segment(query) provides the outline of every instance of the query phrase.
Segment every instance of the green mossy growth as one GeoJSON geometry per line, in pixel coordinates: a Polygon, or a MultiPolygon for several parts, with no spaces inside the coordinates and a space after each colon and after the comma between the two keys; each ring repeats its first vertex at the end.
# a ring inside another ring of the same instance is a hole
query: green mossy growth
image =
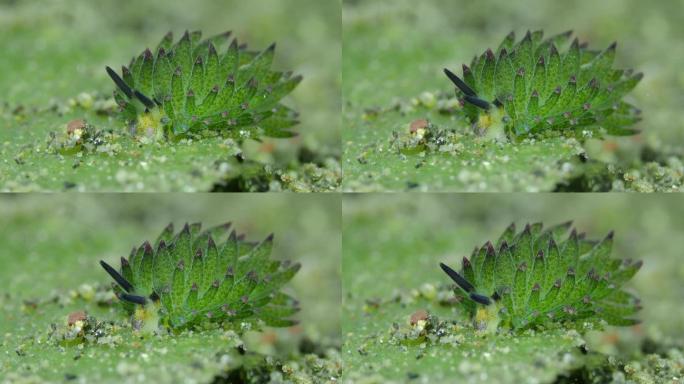
{"type": "Polygon", "coordinates": [[[474,319],[476,328],[492,331],[502,327],[519,331],[553,322],[557,323],[585,321],[589,322],[604,321],[612,325],[628,326],[639,322],[631,317],[641,308],[638,298],[623,290],[622,286],[634,276],[643,264],[639,261],[614,259],[610,257],[613,240],[612,231],[601,241],[590,240],[573,229],[565,236],[570,229],[571,221],[544,229],[541,223],[527,224],[521,232],[517,233],[512,223],[494,244],[489,242],[474,250],[470,258],[463,257],[461,274],[441,263],[442,269],[460,286],[455,291],[458,301],[468,315],[474,319]]]}
{"type": "Polygon", "coordinates": [[[638,132],[628,127],[640,120],[640,110],[621,99],[639,83],[644,74],[630,70],[612,69],[617,43],[602,51],[591,50],[576,38],[570,42],[571,31],[552,36],[544,40],[542,31],[529,32],[517,43],[513,31],[504,39],[495,52],[490,49],[473,59],[470,66],[463,64],[463,78],[458,77],[446,68],[445,73],[457,88],[457,94],[462,97],[466,113],[471,122],[482,128],[497,129],[510,138],[515,138],[554,133],[578,138],[599,137],[605,134],[619,136],[632,135],[638,132]]]}
{"type": "Polygon", "coordinates": [[[261,321],[270,326],[284,327],[294,325],[295,321],[286,318],[300,310],[297,301],[279,290],[299,271],[300,264],[270,260],[273,238],[272,234],[260,243],[247,242],[233,230],[228,236],[230,223],[213,227],[201,232],[201,223],[190,224],[186,224],[180,232],[174,235],[173,225],[169,223],[152,246],[148,241],[133,249],[128,259],[122,258],[119,272],[102,261],[101,266],[116,280],[115,292],[127,312],[134,315],[135,326],[153,330],[160,324],[171,329],[186,329],[205,323],[219,323],[239,321],[261,321]],[[217,241],[227,236],[224,242],[217,241]]]}
{"type": "Polygon", "coordinates": [[[127,66],[122,67],[121,76],[108,66],[106,70],[117,86],[113,96],[120,108],[122,118],[134,134],[159,138],[164,137],[169,138],[207,131],[214,131],[226,136],[241,140],[258,139],[262,136],[284,138],[295,136],[288,129],[297,124],[297,113],[279,102],[302,81],[302,76],[293,76],[291,72],[283,73],[271,69],[275,51],[275,43],[262,52],[249,50],[234,39],[222,54],[218,51],[226,44],[230,36],[228,32],[201,41],[201,32],[197,31],[190,33],[186,31],[182,38],[174,44],[171,32],[165,35],[153,54],[148,48],[127,66]]]}

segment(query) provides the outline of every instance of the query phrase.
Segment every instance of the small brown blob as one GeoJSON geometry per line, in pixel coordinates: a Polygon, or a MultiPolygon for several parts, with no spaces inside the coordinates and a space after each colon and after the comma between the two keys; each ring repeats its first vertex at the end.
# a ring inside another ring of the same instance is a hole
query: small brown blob
{"type": "Polygon", "coordinates": [[[427,320],[428,316],[428,312],[427,311],[423,309],[419,309],[411,315],[410,321],[411,325],[416,325],[419,321],[423,320],[421,321],[427,320]]]}
{"type": "Polygon", "coordinates": [[[269,345],[275,345],[278,340],[278,336],[275,332],[271,331],[262,334],[261,339],[264,344],[269,345]]]}
{"type": "Polygon", "coordinates": [[[83,321],[86,319],[86,315],[85,311],[75,311],[77,312],[73,312],[68,315],[68,325],[73,325],[78,321],[83,321]]]}
{"type": "Polygon", "coordinates": [[[428,120],[424,119],[419,119],[412,122],[411,121],[410,128],[410,132],[413,133],[417,132],[419,129],[423,129],[427,128],[429,124],[428,120]]]}
{"type": "Polygon", "coordinates": [[[273,153],[275,149],[275,145],[271,142],[267,142],[269,143],[264,143],[259,147],[259,151],[263,153],[273,153]]]}
{"type": "Polygon", "coordinates": [[[85,129],[86,125],[86,124],[85,120],[81,119],[76,119],[67,123],[67,133],[70,134],[74,133],[77,129],[85,129]]]}
{"type": "Polygon", "coordinates": [[[608,152],[616,152],[619,146],[617,142],[613,140],[605,140],[603,144],[603,148],[608,152]]]}

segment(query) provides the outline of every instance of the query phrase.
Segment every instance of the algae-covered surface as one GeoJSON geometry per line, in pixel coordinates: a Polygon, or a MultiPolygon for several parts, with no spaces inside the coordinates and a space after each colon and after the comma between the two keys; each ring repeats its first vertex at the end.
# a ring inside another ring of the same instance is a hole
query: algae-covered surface
{"type": "Polygon", "coordinates": [[[341,34],[339,2],[299,0],[277,1],[266,0],[250,2],[205,0],[191,3],[155,0],[143,2],[106,0],[98,2],[66,1],[53,2],[0,1],[0,87],[3,91],[0,97],[0,191],[52,190],[107,191],[335,191],[341,179],[339,142],[340,138],[341,34]],[[304,80],[283,102],[300,113],[300,123],[293,128],[299,135],[291,139],[266,139],[261,142],[249,140],[242,146],[221,136],[175,142],[140,140],[133,138],[117,115],[112,93],[115,87],[105,71],[105,66],[119,69],[146,48],[154,49],[163,35],[171,30],[178,37],[186,30],[202,30],[205,37],[231,30],[240,43],[248,43],[249,49],[263,50],[273,42],[277,42],[274,69],[302,75],[304,80]],[[73,151],[58,151],[69,129],[85,121],[89,127],[90,145],[76,145],[73,151]]]}
{"type": "Polygon", "coordinates": [[[682,198],[678,196],[592,195],[473,195],[408,194],[401,196],[346,196],[343,201],[343,277],[342,354],[345,365],[343,383],[590,383],[680,383],[684,377],[684,346],[681,299],[684,292],[684,269],[681,264],[680,234],[684,227],[682,198]],[[489,240],[495,241],[510,223],[544,222],[547,226],[570,220],[590,238],[602,239],[611,229],[615,231],[613,257],[643,260],[643,266],[626,288],[640,297],[643,308],[636,316],[643,322],[633,327],[592,329],[584,325],[572,328],[554,327],[544,330],[536,329],[518,334],[477,332],[453,303],[452,283],[439,267],[439,261],[460,268],[461,258],[489,240]]]}
{"type": "Polygon", "coordinates": [[[0,199],[1,224],[0,279],[3,283],[0,304],[3,314],[0,318],[0,383],[77,382],[157,382],[161,383],[182,382],[328,382],[341,375],[340,338],[340,197],[322,195],[307,197],[289,196],[191,195],[170,194],[151,196],[126,196],[122,195],[6,196],[0,199]],[[273,258],[302,263],[302,268],[284,290],[300,301],[301,311],[294,317],[300,324],[287,328],[246,329],[244,323],[221,329],[197,329],[176,334],[152,334],[133,330],[127,317],[117,303],[110,286],[110,278],[97,262],[102,259],[113,265],[133,247],[154,239],[166,224],[202,221],[207,226],[220,224],[228,220],[249,239],[259,240],[275,232],[273,258]]]}
{"type": "Polygon", "coordinates": [[[492,0],[474,2],[438,0],[422,1],[349,1],[343,2],[343,147],[344,191],[398,191],[412,189],[427,191],[641,191],[680,191],[683,183],[684,119],[679,111],[683,95],[684,77],[680,68],[684,58],[684,28],[680,22],[681,4],[675,1],[648,3],[631,0],[556,2],[537,0],[514,1],[492,0]],[[475,132],[463,118],[453,85],[441,71],[446,67],[460,74],[461,66],[489,48],[496,49],[503,37],[513,30],[519,38],[528,30],[543,29],[548,36],[570,30],[593,49],[604,49],[617,40],[616,68],[631,68],[644,73],[644,78],[626,100],[641,109],[643,120],[634,126],[641,134],[628,137],[608,137],[604,140],[590,139],[584,143],[562,138],[530,140],[521,143],[499,142],[475,132]],[[432,125],[424,144],[407,145],[415,131],[426,120],[432,125]],[[408,146],[412,151],[401,151],[408,146]]]}

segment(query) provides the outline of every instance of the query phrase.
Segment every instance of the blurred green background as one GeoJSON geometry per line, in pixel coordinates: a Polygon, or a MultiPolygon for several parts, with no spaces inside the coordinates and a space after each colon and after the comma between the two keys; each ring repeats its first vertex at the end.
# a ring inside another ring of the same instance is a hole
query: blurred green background
{"type": "Polygon", "coordinates": [[[207,382],[220,372],[209,366],[204,369],[191,369],[195,361],[212,360],[226,347],[226,342],[208,334],[209,340],[197,339],[187,335],[176,340],[151,340],[152,351],[124,344],[116,348],[87,346],[78,362],[71,359],[77,348],[64,349],[44,342],[50,323],[62,323],[71,311],[84,309],[95,314],[99,320],[124,320],[118,311],[98,309],[94,304],[77,300],[62,306],[48,301],[54,294],[64,295],[84,284],[110,284],[110,278],[97,263],[101,259],[117,266],[119,257],[128,255],[130,248],[154,239],[170,221],[178,227],[185,222],[202,221],[205,227],[231,221],[239,233],[245,233],[248,239],[259,241],[272,232],[276,235],[272,258],[301,262],[302,268],[285,289],[300,300],[302,311],[296,315],[301,325],[288,329],[266,330],[281,344],[279,352],[288,356],[304,338],[325,346],[340,345],[340,290],[341,238],[340,197],[333,195],[304,195],[178,194],[133,195],[111,194],[56,195],[0,195],[0,254],[1,308],[4,313],[0,320],[0,344],[5,352],[0,355],[0,372],[27,375],[36,374],[44,380],[62,380],[65,373],[72,373],[89,382],[126,380],[134,382],[135,375],[114,369],[119,364],[140,362],[141,354],[145,354],[144,373],[153,377],[156,373],[168,378],[174,374],[190,374],[187,379],[207,382]],[[25,302],[38,302],[37,310],[27,310],[25,302]],[[26,355],[20,356],[13,351],[23,345],[26,355]],[[154,352],[166,347],[165,353],[154,352]]]}
{"type": "MultiPolygon", "coordinates": [[[[569,2],[537,0],[508,1],[504,0],[430,0],[417,2],[409,0],[345,0],[343,4],[343,96],[345,189],[368,189],[369,177],[366,173],[375,175],[379,189],[405,189],[392,178],[421,182],[433,190],[474,190],[476,182],[462,184],[447,175],[430,177],[431,169],[410,170],[418,160],[410,161],[402,168],[398,156],[382,157],[378,148],[384,149],[392,131],[401,129],[413,119],[429,117],[444,127],[453,127],[455,123],[423,110],[402,118],[395,114],[388,114],[375,120],[364,121],[364,111],[390,107],[399,100],[405,103],[425,92],[452,92],[452,86],[441,71],[446,66],[460,74],[461,66],[489,48],[495,49],[506,34],[513,30],[520,39],[527,30],[543,29],[546,36],[570,30],[593,49],[605,49],[614,41],[618,42],[615,66],[643,72],[646,76],[627,99],[643,111],[643,121],[635,126],[644,132],[638,136],[588,143],[589,157],[626,167],[639,160],[645,145],[663,154],[684,154],[684,116],[680,112],[684,99],[684,31],[682,2],[677,0],[646,2],[635,0],[581,0],[569,2]],[[356,159],[368,150],[368,165],[359,165],[356,159]],[[392,170],[386,176],[382,170],[392,170]]],[[[458,173],[458,169],[469,168],[483,173],[490,190],[511,190],[510,186],[500,181],[503,176],[494,172],[488,181],[487,171],[469,164],[467,159],[453,159],[462,166],[450,174],[458,173]]],[[[527,184],[546,190],[567,176],[550,173],[546,181],[531,181],[527,184]]],[[[437,156],[431,156],[426,163],[446,164],[437,156]]],[[[511,173],[520,172],[510,165],[498,164],[493,168],[508,167],[511,173]]],[[[548,163],[556,160],[553,155],[547,155],[548,163]]],[[[511,162],[515,162],[515,154],[510,154],[511,162]]]]}
{"type": "MultiPolygon", "coordinates": [[[[277,43],[274,68],[303,75],[304,80],[284,102],[301,113],[301,123],[294,129],[300,136],[289,140],[267,140],[264,147],[252,142],[247,148],[251,157],[282,165],[296,158],[298,150],[304,147],[325,153],[339,153],[340,135],[341,39],[340,0],[279,0],[229,1],[203,0],[190,2],[157,0],[137,1],[108,0],[93,2],[74,0],[36,1],[14,0],[0,0],[0,87],[3,91],[0,97],[0,174],[0,188],[22,189],[22,177],[57,162],[53,156],[42,164],[32,166],[32,162],[40,161],[28,155],[25,167],[18,167],[14,159],[27,147],[33,147],[46,141],[48,131],[60,131],[65,123],[76,118],[85,118],[99,128],[122,129],[119,121],[96,115],[94,111],[77,108],[63,116],[50,111],[51,107],[64,105],[83,92],[110,96],[115,86],[104,70],[107,65],[117,68],[148,47],[154,48],[165,33],[172,29],[177,40],[185,30],[202,30],[205,37],[231,30],[241,43],[247,43],[252,49],[263,50],[273,42],[277,43]]],[[[64,178],[81,181],[89,189],[121,190],[110,180],[87,175],[84,170],[69,171],[70,161],[52,173],[64,172],[64,178]]],[[[183,190],[180,186],[159,185],[152,171],[148,176],[151,190],[183,190]]],[[[59,185],[44,178],[37,178],[32,189],[62,189],[59,185]]],[[[213,149],[213,158],[201,160],[211,165],[222,154],[213,149]]],[[[207,190],[206,183],[197,182],[197,190],[207,190]]],[[[159,168],[168,173],[186,171],[169,168],[159,168]]],[[[119,169],[129,156],[121,156],[119,169]]]]}
{"type": "Polygon", "coordinates": [[[500,336],[455,347],[447,345],[409,346],[388,345],[389,331],[393,322],[401,324],[417,309],[424,308],[444,318],[454,317],[456,312],[431,302],[417,300],[406,305],[395,304],[392,299],[398,292],[406,294],[427,284],[451,283],[438,266],[439,261],[459,268],[461,257],[469,255],[474,247],[496,239],[511,222],[515,222],[520,230],[525,223],[542,221],[547,226],[573,220],[576,228],[590,238],[601,239],[611,230],[616,231],[612,257],[639,259],[644,261],[642,269],[627,286],[642,299],[643,310],[637,315],[644,323],[634,328],[611,328],[587,337],[589,349],[616,356],[616,361],[628,362],[635,358],[645,368],[648,364],[639,351],[666,350],[672,346],[679,346],[679,369],[681,374],[681,349],[684,344],[684,306],[684,275],[682,237],[684,230],[684,197],[677,195],[571,194],[404,194],[400,195],[345,195],[343,202],[343,350],[347,377],[357,372],[356,379],[376,376],[378,382],[385,380],[408,381],[408,373],[413,373],[426,382],[549,382],[570,369],[564,359],[554,357],[573,350],[567,338],[541,334],[540,345],[528,350],[524,341],[534,341],[534,337],[507,338],[500,336]],[[549,365],[539,364],[540,354],[546,354],[553,362],[549,365]],[[369,302],[386,302],[373,311],[369,302]],[[510,353],[501,353],[501,348],[510,348],[510,353]],[[423,358],[415,357],[422,350],[423,358]]]}

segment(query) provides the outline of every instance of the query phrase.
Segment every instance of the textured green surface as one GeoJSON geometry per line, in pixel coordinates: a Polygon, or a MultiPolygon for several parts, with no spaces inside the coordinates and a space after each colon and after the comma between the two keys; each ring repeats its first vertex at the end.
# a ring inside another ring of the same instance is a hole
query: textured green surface
{"type": "Polygon", "coordinates": [[[154,50],[147,48],[127,67],[123,65],[120,73],[108,66],[107,71],[117,87],[115,98],[123,113],[123,119],[137,134],[169,138],[208,130],[216,131],[225,136],[242,140],[252,138],[258,139],[262,136],[284,138],[291,137],[295,134],[284,130],[297,124],[296,112],[280,103],[280,99],[290,93],[302,80],[301,76],[292,76],[292,72],[273,71],[271,67],[275,54],[275,42],[263,51],[248,50],[246,46],[242,49],[236,38],[230,40],[232,32],[228,31],[202,40],[202,31],[185,32],[176,43],[171,32],[165,35],[154,50]]]}
{"type": "Polygon", "coordinates": [[[302,357],[297,351],[305,339],[323,347],[339,344],[340,256],[339,196],[299,196],[179,195],[146,196],[101,195],[55,196],[5,196],[0,201],[2,217],[0,262],[3,266],[0,277],[3,282],[0,304],[4,314],[0,320],[0,370],[4,379],[12,381],[22,378],[63,382],[67,373],[87,382],[169,382],[187,381],[207,382],[241,360],[233,351],[235,338],[220,330],[185,333],[175,336],[139,336],[126,327],[116,332],[122,339],[113,346],[90,343],[60,346],[47,339],[51,323],[63,328],[69,313],[83,309],[101,321],[126,322],[126,315],[116,306],[101,307],[72,295],[87,286],[109,285],[110,279],[98,264],[98,259],[113,263],[130,252],[130,247],[146,238],[154,238],[168,222],[201,221],[218,224],[229,218],[234,221],[239,232],[249,234],[248,238],[265,238],[272,230],[278,237],[273,249],[273,258],[280,260],[288,259],[302,263],[302,269],[289,284],[286,291],[299,299],[303,311],[294,317],[301,322],[300,326],[276,330],[270,327],[259,333],[250,332],[244,337],[248,351],[266,353],[280,359],[292,358],[295,363],[302,357]]]}
{"type": "MultiPolygon", "coordinates": [[[[65,133],[66,122],[83,118],[100,130],[123,131],[125,126],[113,116],[97,114],[98,102],[111,96],[115,86],[105,72],[105,65],[115,67],[128,61],[146,46],[153,48],[167,31],[172,30],[178,35],[186,29],[202,29],[208,36],[230,29],[240,41],[248,42],[251,48],[262,50],[277,40],[278,52],[273,67],[278,70],[293,70],[307,79],[283,102],[300,112],[301,123],[294,128],[300,136],[289,139],[270,139],[261,144],[249,140],[244,147],[244,156],[283,172],[277,174],[266,172],[268,179],[277,183],[270,189],[297,189],[295,184],[301,180],[301,191],[323,185],[307,167],[311,163],[322,167],[317,172],[334,172],[334,165],[324,165],[324,159],[339,159],[340,101],[341,65],[339,3],[302,0],[245,2],[220,2],[207,0],[196,3],[189,9],[185,3],[116,1],[89,3],[71,0],[62,2],[0,2],[0,34],[11,37],[0,41],[0,89],[4,90],[0,98],[0,190],[62,190],[68,185],[84,190],[206,191],[241,172],[231,162],[235,147],[219,139],[169,145],[143,144],[124,138],[113,141],[122,147],[112,154],[86,154],[78,160],[75,155],[61,156],[45,153],[49,132],[65,133]],[[317,156],[303,156],[302,152],[313,152],[317,156]],[[73,167],[76,159],[84,166],[73,167]]],[[[335,183],[331,183],[322,189],[335,189],[335,183]]]]}
{"type": "Polygon", "coordinates": [[[460,96],[464,98],[466,112],[471,118],[471,122],[486,130],[490,126],[479,123],[483,117],[490,117],[496,103],[506,112],[503,118],[504,131],[509,138],[532,135],[543,135],[547,132],[561,132],[565,135],[581,138],[602,136],[602,132],[612,135],[631,135],[637,133],[628,127],[639,120],[637,109],[621,100],[633,89],[643,77],[643,73],[613,67],[617,43],[612,44],[604,50],[597,50],[581,44],[577,37],[570,42],[572,31],[545,37],[542,30],[527,31],[522,39],[517,40],[514,31],[507,35],[495,50],[489,48],[480,56],[472,60],[469,67],[463,63],[462,78],[446,68],[445,73],[455,85],[460,96]]]}
{"type": "Polygon", "coordinates": [[[683,101],[681,91],[684,81],[679,65],[684,57],[684,50],[678,42],[684,31],[676,16],[679,8],[675,1],[648,4],[633,0],[596,2],[581,1],[571,4],[533,0],[511,2],[495,0],[479,2],[435,0],[419,2],[401,1],[346,1],[343,6],[344,44],[343,69],[343,161],[345,190],[404,190],[408,184],[419,183],[424,190],[508,191],[554,190],[557,186],[583,190],[680,190],[682,183],[681,161],[684,143],[684,119],[678,110],[683,101]],[[387,151],[392,132],[406,130],[409,123],[420,118],[428,118],[442,127],[462,133],[471,131],[465,123],[437,118],[435,111],[418,108],[406,115],[390,109],[396,105],[408,105],[426,91],[436,95],[441,92],[453,93],[453,86],[442,72],[442,68],[456,68],[487,48],[496,49],[502,37],[513,30],[521,37],[527,29],[544,29],[548,35],[572,29],[581,41],[590,41],[590,47],[607,47],[615,40],[619,41],[615,62],[615,67],[631,67],[644,72],[644,79],[627,99],[642,108],[643,121],[633,126],[644,133],[630,138],[610,138],[603,142],[590,141],[585,148],[589,159],[599,161],[600,177],[577,162],[574,155],[540,143],[529,145],[519,153],[510,145],[499,151],[509,158],[508,166],[501,166],[492,158],[483,158],[469,149],[479,144],[486,154],[499,144],[482,144],[468,135],[462,139],[464,150],[455,156],[439,153],[426,155],[425,163],[440,165],[415,171],[416,155],[407,155],[409,162],[387,151]],[[368,110],[386,110],[375,122],[365,119],[368,110]],[[482,172],[483,160],[495,165],[502,172],[482,172]],[[360,164],[357,159],[370,151],[368,163],[360,164]],[[474,174],[481,176],[472,180],[464,176],[474,174]],[[574,166],[558,166],[558,160],[574,166]],[[540,174],[540,164],[549,171],[540,174]],[[571,183],[579,177],[583,183],[571,183]],[[532,158],[530,151],[540,156],[532,158]]]}
{"type": "Polygon", "coordinates": [[[147,241],[133,250],[127,258],[123,258],[118,270],[106,263],[101,264],[119,285],[113,289],[124,302],[124,306],[130,314],[139,309],[151,311],[159,315],[159,324],[173,329],[194,328],[209,322],[229,322],[234,323],[263,321],[266,325],[288,327],[297,323],[287,318],[299,310],[296,300],[280,291],[302,266],[297,263],[275,261],[270,259],[273,242],[272,235],[261,241],[241,240],[235,231],[229,232],[230,222],[202,230],[201,223],[186,224],[175,234],[173,224],[166,227],[154,242],[147,241]]]}
{"type": "MultiPolygon", "coordinates": [[[[565,375],[587,363],[576,347],[585,341],[591,357],[596,351],[613,356],[610,365],[602,365],[608,372],[634,381],[640,373],[624,369],[624,363],[646,367],[654,357],[648,353],[669,353],[675,368],[683,344],[681,323],[673,320],[682,317],[681,296],[684,292],[684,270],[680,263],[681,247],[675,239],[684,227],[682,198],[678,196],[554,195],[484,195],[407,194],[400,196],[350,196],[344,198],[343,279],[343,357],[346,363],[346,382],[411,382],[411,377],[430,382],[491,382],[495,383],[552,382],[559,375],[565,375]],[[639,293],[644,309],[637,315],[643,322],[638,327],[609,328],[601,332],[589,332],[583,340],[573,331],[536,331],[518,336],[476,335],[468,324],[452,332],[459,344],[417,344],[398,345],[392,343],[393,323],[405,328],[410,316],[422,308],[442,319],[464,319],[454,307],[441,305],[421,297],[441,284],[452,282],[438,267],[439,262],[457,266],[463,256],[470,255],[473,246],[495,237],[511,222],[561,222],[571,217],[576,225],[590,233],[605,233],[615,229],[613,252],[614,257],[641,259],[645,264],[626,289],[639,293]]],[[[681,376],[681,369],[668,372],[681,376]]]]}
{"type": "Polygon", "coordinates": [[[622,289],[622,285],[629,281],[642,265],[640,261],[616,258],[611,253],[614,233],[611,232],[600,240],[573,227],[571,221],[546,227],[541,223],[526,224],[521,230],[516,231],[515,222],[506,228],[498,239],[485,243],[463,259],[460,273],[441,267],[460,287],[455,290],[463,305],[463,312],[468,313],[479,322],[478,327],[494,328],[498,325],[516,330],[541,327],[552,322],[566,323],[598,322],[602,320],[611,325],[633,325],[639,322],[632,318],[640,307],[638,298],[622,289]],[[494,312],[496,321],[478,321],[475,313],[484,309],[494,312]],[[483,308],[475,302],[489,306],[483,308]]]}

